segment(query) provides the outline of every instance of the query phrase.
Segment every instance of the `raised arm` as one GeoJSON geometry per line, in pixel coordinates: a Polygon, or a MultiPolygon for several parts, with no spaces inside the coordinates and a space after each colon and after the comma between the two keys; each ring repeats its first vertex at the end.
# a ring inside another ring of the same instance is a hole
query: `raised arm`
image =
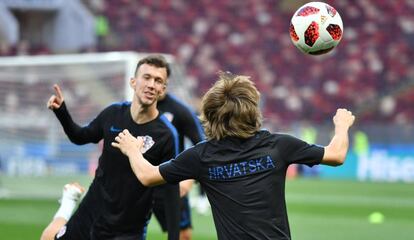
{"type": "Polygon", "coordinates": [[[136,176],[141,183],[145,186],[153,186],[165,183],[165,181],[159,171],[159,166],[154,166],[146,160],[143,156],[141,151],[143,144],[143,138],[139,137],[136,138],[130,134],[128,130],[124,130],[115,138],[115,142],[111,143],[113,147],[120,149],[122,153],[126,155],[129,159],[130,164],[133,171],[136,176]]]}
{"type": "Polygon", "coordinates": [[[335,132],[329,144],[325,148],[324,156],[321,163],[327,165],[334,166],[338,166],[344,163],[349,146],[349,140],[348,131],[350,127],[354,123],[355,117],[351,112],[346,109],[338,109],[334,117],[333,116],[333,121],[335,128],[335,132]]]}
{"type": "Polygon", "coordinates": [[[55,83],[53,87],[55,92],[49,99],[47,103],[47,107],[54,112],[56,116],[60,122],[66,134],[70,140],[72,142],[79,145],[89,143],[96,143],[100,141],[103,137],[102,129],[100,127],[100,120],[99,116],[86,126],[82,127],[75,123],[72,118],[66,107],[66,106],[61,88],[55,83]]]}

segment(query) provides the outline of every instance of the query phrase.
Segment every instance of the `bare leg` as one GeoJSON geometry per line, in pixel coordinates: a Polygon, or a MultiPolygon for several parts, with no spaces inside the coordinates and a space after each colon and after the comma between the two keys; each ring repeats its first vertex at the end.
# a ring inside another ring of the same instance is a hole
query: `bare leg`
{"type": "Polygon", "coordinates": [[[72,215],[73,212],[76,207],[78,202],[81,198],[85,190],[80,184],[75,182],[75,183],[66,184],[63,189],[63,192],[61,200],[61,204],[53,219],[50,224],[46,227],[41,236],[40,240],[53,240],[55,236],[59,231],[67,222],[72,215]]]}
{"type": "Polygon", "coordinates": [[[192,229],[190,228],[185,228],[187,229],[182,229],[180,232],[180,240],[191,240],[192,238],[192,229]]]}

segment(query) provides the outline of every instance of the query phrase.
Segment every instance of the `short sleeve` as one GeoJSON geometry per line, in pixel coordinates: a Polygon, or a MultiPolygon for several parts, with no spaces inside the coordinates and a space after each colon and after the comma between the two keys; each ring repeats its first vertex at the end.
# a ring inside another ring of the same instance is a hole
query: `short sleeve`
{"type": "Polygon", "coordinates": [[[200,159],[197,153],[193,147],[186,150],[180,154],[176,158],[164,163],[159,166],[159,170],[162,176],[166,182],[171,183],[176,183],[188,179],[197,179],[199,175],[200,169],[200,159]]]}
{"type": "Polygon", "coordinates": [[[321,163],[324,153],[324,148],[321,146],[313,144],[309,144],[306,142],[295,137],[287,135],[284,135],[281,142],[280,150],[285,160],[288,164],[296,163],[297,164],[305,164],[311,166],[321,163]]]}

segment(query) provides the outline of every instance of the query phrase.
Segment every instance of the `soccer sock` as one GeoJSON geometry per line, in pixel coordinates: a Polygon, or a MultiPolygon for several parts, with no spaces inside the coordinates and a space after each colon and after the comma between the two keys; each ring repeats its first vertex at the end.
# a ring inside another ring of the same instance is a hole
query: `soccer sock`
{"type": "Polygon", "coordinates": [[[69,198],[62,197],[61,204],[59,208],[54,217],[55,218],[61,217],[65,219],[65,220],[69,220],[76,206],[77,202],[76,200],[69,198]]]}
{"type": "Polygon", "coordinates": [[[73,212],[76,207],[77,203],[80,199],[84,191],[80,189],[73,185],[69,184],[66,184],[64,188],[61,200],[60,202],[61,204],[59,208],[54,217],[55,218],[60,217],[66,219],[64,220],[69,220],[69,219],[72,215],[73,212]]]}

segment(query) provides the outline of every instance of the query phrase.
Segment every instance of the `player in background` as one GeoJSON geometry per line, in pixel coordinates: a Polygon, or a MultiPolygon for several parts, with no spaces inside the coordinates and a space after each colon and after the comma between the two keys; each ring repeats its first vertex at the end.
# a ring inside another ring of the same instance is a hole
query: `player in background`
{"type": "MultiPolygon", "coordinates": [[[[174,157],[178,152],[178,138],[176,130],[166,118],[162,116],[157,108],[157,100],[165,89],[170,71],[169,65],[162,56],[152,55],[140,60],[137,65],[135,76],[130,79],[130,85],[134,92],[132,102],[115,103],[106,108],[93,120],[87,126],[81,127],[73,121],[66,107],[63,94],[59,86],[54,86],[55,94],[50,97],[47,105],[56,115],[69,139],[76,144],[97,143],[103,139],[103,147],[95,177],[92,182],[86,195],[82,200],[76,212],[71,216],[75,203],[82,193],[82,189],[74,183],[64,190],[62,204],[51,223],[43,232],[41,239],[113,239],[126,240],[131,239],[138,240],[145,239],[145,227],[149,218],[153,200],[153,189],[144,186],[137,181],[127,158],[117,149],[111,146],[113,139],[123,129],[128,129],[135,136],[147,136],[146,147],[153,145],[148,151],[143,149],[143,153],[152,164],[157,165],[174,157]]],[[[167,198],[179,202],[179,193],[178,184],[173,184],[167,198]]],[[[169,234],[175,234],[169,239],[179,239],[179,228],[174,232],[169,234]]],[[[176,215],[179,216],[179,207],[175,205],[176,215]]]]}
{"type": "MultiPolygon", "coordinates": [[[[187,105],[182,102],[166,90],[160,97],[157,104],[157,107],[175,127],[178,133],[179,143],[179,152],[182,152],[185,148],[185,138],[189,139],[194,146],[196,144],[204,139],[204,133],[200,122],[194,110],[190,109],[187,105]]],[[[180,232],[180,240],[191,240],[192,232],[191,209],[189,204],[188,193],[190,190],[194,180],[188,180],[180,182],[180,193],[181,199],[180,203],[181,213],[179,222],[175,221],[174,217],[170,217],[172,214],[167,211],[172,208],[174,203],[169,200],[164,198],[165,194],[155,189],[154,196],[154,203],[153,212],[159,223],[163,231],[169,231],[170,226],[177,227],[173,225],[179,224],[180,232]]]]}
{"type": "Polygon", "coordinates": [[[309,144],[297,138],[285,134],[271,133],[265,130],[260,130],[262,119],[259,103],[260,94],[249,77],[222,73],[219,79],[209,91],[203,97],[201,109],[201,120],[208,140],[182,152],[175,159],[154,167],[139,151],[142,147],[143,141],[141,137],[136,138],[126,130],[120,133],[112,144],[128,156],[134,172],[142,184],[149,186],[160,184],[167,182],[172,183],[179,182],[186,179],[194,179],[199,181],[205,190],[211,204],[218,240],[249,239],[255,239],[259,240],[268,239],[291,239],[285,200],[285,184],[287,167],[291,164],[305,164],[310,166],[321,164],[336,166],[343,164],[345,160],[349,145],[348,131],[355,119],[351,112],[345,109],[338,109],[333,119],[335,131],[330,143],[325,147],[309,144]]]}

